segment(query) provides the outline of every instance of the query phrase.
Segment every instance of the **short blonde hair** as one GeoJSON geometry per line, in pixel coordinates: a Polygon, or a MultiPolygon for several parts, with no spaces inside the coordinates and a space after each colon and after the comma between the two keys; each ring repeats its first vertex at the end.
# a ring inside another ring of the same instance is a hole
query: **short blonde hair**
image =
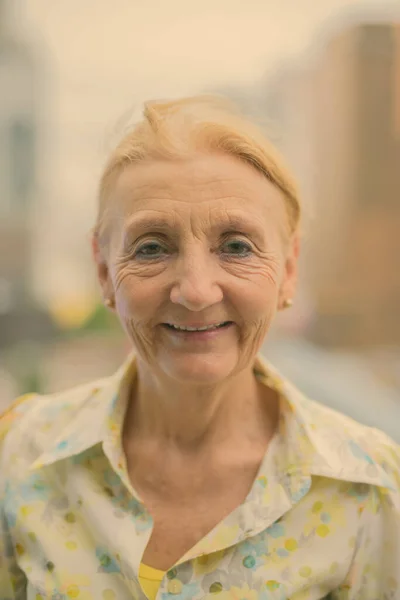
{"type": "Polygon", "coordinates": [[[254,123],[238,111],[234,104],[222,97],[206,95],[190,97],[167,102],[151,101],[144,104],[143,119],[136,123],[123,138],[109,157],[102,174],[99,187],[97,220],[94,229],[94,234],[102,238],[106,227],[106,215],[116,178],[127,165],[146,160],[172,160],[183,159],[198,152],[211,151],[221,152],[235,157],[251,165],[282,191],[286,202],[290,233],[296,232],[300,224],[301,208],[297,186],[278,152],[254,123]]]}

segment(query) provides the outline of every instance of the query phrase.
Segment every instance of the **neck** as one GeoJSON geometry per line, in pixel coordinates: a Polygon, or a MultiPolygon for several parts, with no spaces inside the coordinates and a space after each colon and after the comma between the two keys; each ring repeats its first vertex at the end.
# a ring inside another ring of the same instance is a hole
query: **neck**
{"type": "Polygon", "coordinates": [[[186,385],[148,372],[143,364],[139,362],[137,380],[131,395],[131,399],[125,421],[124,437],[129,448],[131,444],[137,448],[141,442],[150,442],[166,450],[170,449],[186,455],[199,455],[212,449],[235,445],[246,439],[251,442],[264,442],[272,437],[277,421],[279,410],[277,396],[257,381],[251,367],[214,386],[200,386],[186,385]]]}

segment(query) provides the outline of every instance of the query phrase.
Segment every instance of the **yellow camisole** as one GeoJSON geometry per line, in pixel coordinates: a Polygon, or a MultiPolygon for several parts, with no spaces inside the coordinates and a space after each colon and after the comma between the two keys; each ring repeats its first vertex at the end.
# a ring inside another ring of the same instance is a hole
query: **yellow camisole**
{"type": "Polygon", "coordinates": [[[155,600],[159,587],[164,576],[165,572],[148,566],[141,563],[139,571],[139,581],[142,588],[146,595],[149,600],[155,600]]]}

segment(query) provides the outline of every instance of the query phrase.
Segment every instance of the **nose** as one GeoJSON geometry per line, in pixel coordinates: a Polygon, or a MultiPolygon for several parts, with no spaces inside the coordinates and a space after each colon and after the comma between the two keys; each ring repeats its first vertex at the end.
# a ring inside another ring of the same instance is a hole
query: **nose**
{"type": "Polygon", "coordinates": [[[223,298],[223,293],[221,288],[217,281],[216,274],[216,266],[212,259],[212,255],[200,249],[192,249],[182,256],[177,260],[174,284],[171,289],[170,296],[171,301],[175,304],[179,304],[191,311],[195,312],[199,312],[220,302],[223,298]]]}

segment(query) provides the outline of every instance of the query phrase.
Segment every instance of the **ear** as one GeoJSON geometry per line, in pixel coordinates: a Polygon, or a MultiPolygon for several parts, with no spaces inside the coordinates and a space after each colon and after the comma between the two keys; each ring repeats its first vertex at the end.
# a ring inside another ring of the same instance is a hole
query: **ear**
{"type": "Polygon", "coordinates": [[[105,302],[109,307],[114,305],[114,291],[110,274],[105,250],[101,245],[97,234],[95,232],[92,237],[92,253],[96,267],[98,280],[102,291],[102,295],[105,302]]]}
{"type": "Polygon", "coordinates": [[[284,302],[287,300],[292,300],[294,297],[296,292],[298,276],[298,261],[300,253],[300,236],[298,232],[295,232],[290,239],[286,249],[286,256],[283,276],[279,296],[279,300],[278,309],[281,310],[284,306],[284,302]]]}

